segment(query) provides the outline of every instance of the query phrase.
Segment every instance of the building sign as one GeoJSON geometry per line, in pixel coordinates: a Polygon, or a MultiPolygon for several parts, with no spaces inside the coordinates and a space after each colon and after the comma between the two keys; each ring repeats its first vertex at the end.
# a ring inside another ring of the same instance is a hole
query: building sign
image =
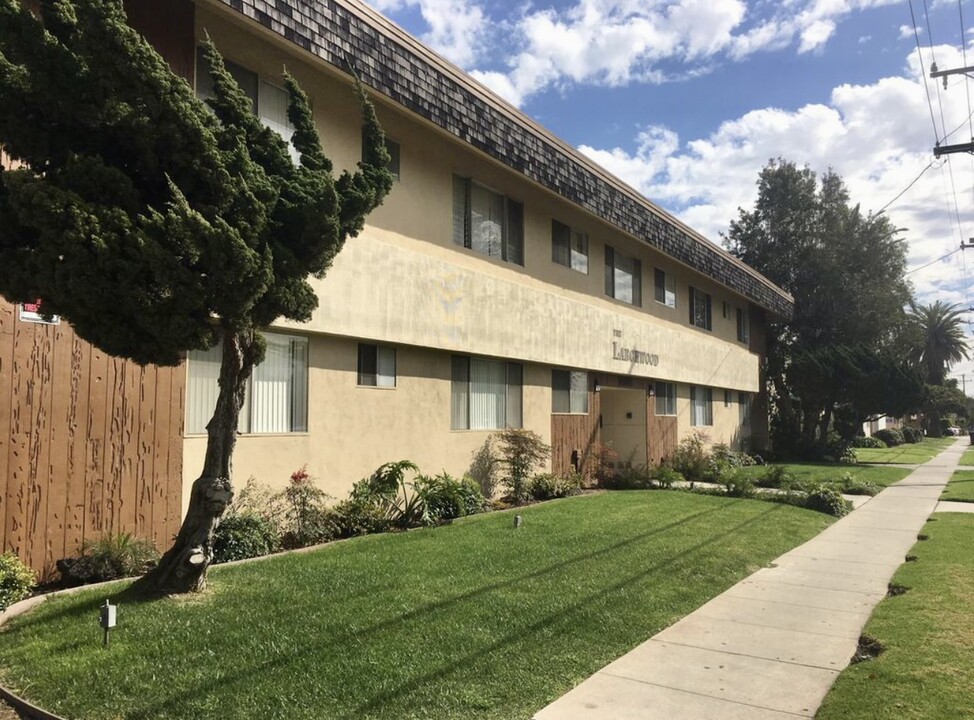
{"type": "Polygon", "coordinates": [[[614,341],[612,344],[612,353],[613,359],[625,361],[635,364],[640,364],[654,366],[658,366],[659,362],[659,356],[633,348],[623,347],[619,343],[614,341]]]}
{"type": "Polygon", "coordinates": [[[40,323],[56,325],[60,323],[60,317],[56,314],[49,320],[45,319],[41,313],[41,308],[42,300],[38,299],[31,303],[22,303],[19,307],[19,319],[24,322],[40,323]]]}

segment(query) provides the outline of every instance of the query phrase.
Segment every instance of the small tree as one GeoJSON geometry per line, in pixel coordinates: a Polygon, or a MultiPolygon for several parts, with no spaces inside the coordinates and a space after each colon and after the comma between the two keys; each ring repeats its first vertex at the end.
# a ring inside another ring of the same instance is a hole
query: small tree
{"type": "Polygon", "coordinates": [[[520,504],[529,498],[528,480],[533,470],[549,458],[550,449],[534,431],[509,428],[497,434],[500,454],[507,471],[504,480],[515,503],[520,504]]]}
{"type": "Polygon", "coordinates": [[[207,429],[208,439],[203,471],[192,487],[187,514],[173,546],[143,582],[144,589],[170,593],[202,589],[213,552],[213,530],[232,496],[231,460],[247,379],[265,352],[261,331],[280,317],[307,322],[318,301],[307,276],[322,278],[346,239],[362,230],[365,215],[381,203],[392,183],[383,133],[363,89],[357,87],[364,118],[363,160],[355,173],[344,172],[336,179],[321,147],[306,95],[285,72],[294,145],[302,159],[294,165],[285,142],[253,115],[251,102],[230,75],[214,45],[206,38],[202,47],[211,69],[215,98],[205,104],[126,21],[121,0],[46,0],[39,19],[16,0],[0,1],[0,119],[0,144],[26,167],[0,173],[0,293],[12,302],[42,298],[44,313],[63,315],[83,338],[111,354],[143,363],[178,365],[187,350],[223,345],[218,400],[207,429]]]}

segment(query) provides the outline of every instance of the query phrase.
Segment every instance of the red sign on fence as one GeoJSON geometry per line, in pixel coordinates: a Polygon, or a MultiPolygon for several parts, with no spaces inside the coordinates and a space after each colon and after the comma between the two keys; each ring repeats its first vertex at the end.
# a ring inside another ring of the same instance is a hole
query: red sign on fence
{"type": "Polygon", "coordinates": [[[24,322],[51,324],[55,325],[60,323],[60,317],[56,314],[49,320],[45,319],[41,313],[42,300],[39,298],[33,302],[20,304],[19,319],[24,322]]]}

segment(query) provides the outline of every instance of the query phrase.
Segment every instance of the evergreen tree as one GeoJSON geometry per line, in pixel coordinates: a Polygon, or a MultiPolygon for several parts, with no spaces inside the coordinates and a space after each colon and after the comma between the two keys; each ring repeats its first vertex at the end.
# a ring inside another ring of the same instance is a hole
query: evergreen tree
{"type": "Polygon", "coordinates": [[[769,327],[767,366],[772,402],[772,434],[779,449],[822,453],[831,428],[852,433],[856,419],[893,408],[902,411],[904,396],[918,405],[920,396],[919,380],[895,356],[894,340],[905,321],[904,308],[911,299],[911,290],[904,276],[907,250],[896,229],[885,216],[863,216],[851,202],[842,178],[830,171],[817,178],[811,170],[783,160],[771,161],[759,174],[757,200],[752,211],[740,210],[738,220],[732,221],[726,242],[732,252],[791,294],[795,302],[794,317],[769,327]],[[833,422],[840,407],[846,420],[838,425],[833,422]],[[866,382],[871,377],[887,377],[888,383],[866,382]]]}
{"type": "Polygon", "coordinates": [[[0,145],[25,167],[0,173],[0,294],[14,302],[43,298],[43,312],[64,316],[82,337],[111,354],[143,363],[177,365],[188,350],[223,345],[219,396],[209,424],[204,468],[192,488],[188,512],[175,543],[142,586],[162,593],[201,590],[212,555],[213,530],[232,495],[230,465],[246,381],[265,351],[261,331],[280,317],[307,322],[318,302],[308,276],[323,277],[345,240],[362,230],[365,215],[382,202],[392,183],[384,137],[368,98],[358,85],[365,126],[363,161],[355,172],[335,177],[320,144],[307,98],[292,77],[285,75],[294,145],[301,157],[295,166],[281,137],[254,117],[251,102],[230,75],[213,43],[206,39],[202,47],[211,69],[215,98],[205,104],[126,21],[121,0],[43,0],[39,19],[16,0],[0,0],[0,145]]]}

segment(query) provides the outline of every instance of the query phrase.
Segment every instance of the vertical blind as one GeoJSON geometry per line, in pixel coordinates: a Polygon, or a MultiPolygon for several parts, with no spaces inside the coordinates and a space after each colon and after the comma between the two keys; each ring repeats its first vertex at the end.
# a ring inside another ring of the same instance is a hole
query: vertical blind
{"type": "Polygon", "coordinates": [[[696,426],[708,426],[713,424],[712,405],[712,390],[709,388],[704,388],[691,386],[691,425],[696,426]]]}
{"type": "MultiPolygon", "coordinates": [[[[255,368],[247,386],[244,404],[241,411],[238,430],[243,433],[272,433],[305,432],[307,428],[308,384],[308,339],[265,332],[267,349],[264,361],[255,368]]],[[[190,351],[188,358],[186,434],[203,434],[216,405],[222,344],[205,351],[190,351]]]]}
{"type": "Polygon", "coordinates": [[[520,364],[459,356],[453,356],[452,362],[451,405],[451,429],[501,429],[507,427],[520,427],[522,423],[522,369],[520,364]]]}

